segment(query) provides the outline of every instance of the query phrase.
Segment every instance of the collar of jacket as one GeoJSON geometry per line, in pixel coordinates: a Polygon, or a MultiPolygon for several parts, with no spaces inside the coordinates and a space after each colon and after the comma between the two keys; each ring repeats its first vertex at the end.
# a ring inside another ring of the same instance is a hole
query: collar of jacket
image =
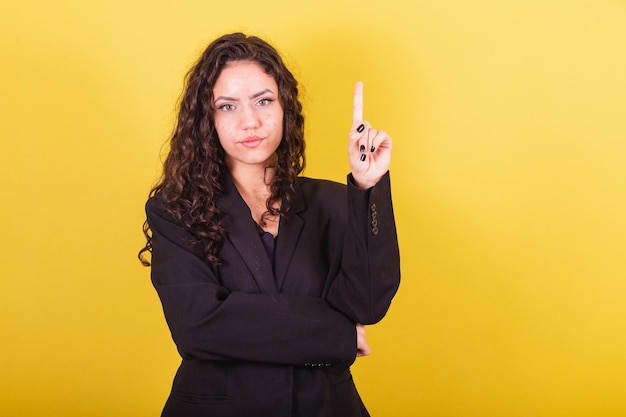
{"type": "Polygon", "coordinates": [[[277,293],[282,288],[288,268],[304,225],[304,219],[300,214],[306,209],[306,205],[298,190],[299,186],[296,182],[296,192],[290,208],[286,214],[281,216],[275,250],[275,263],[274,268],[264,249],[249,208],[239,193],[230,174],[226,172],[224,176],[224,194],[219,198],[217,205],[224,215],[222,223],[227,233],[226,238],[234,247],[252,275],[261,293],[277,293]]]}

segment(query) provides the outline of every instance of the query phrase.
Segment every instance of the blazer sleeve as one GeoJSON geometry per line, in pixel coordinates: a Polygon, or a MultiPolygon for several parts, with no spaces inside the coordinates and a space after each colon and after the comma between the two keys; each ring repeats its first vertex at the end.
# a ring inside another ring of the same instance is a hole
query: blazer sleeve
{"type": "Polygon", "coordinates": [[[373,188],[362,190],[356,187],[350,175],[348,177],[348,221],[343,242],[340,272],[333,281],[328,292],[327,299],[331,305],[357,322],[364,324],[374,324],[384,317],[399,286],[400,280],[400,263],[398,242],[390,189],[390,176],[388,171],[383,178],[373,188]]]}
{"type": "Polygon", "coordinates": [[[194,243],[193,236],[162,208],[158,198],[153,197],[146,204],[147,219],[152,231],[152,263],[151,278],[162,303],[165,317],[179,352],[183,358],[240,360],[315,367],[348,366],[354,361],[356,354],[356,334],[354,322],[333,308],[323,298],[301,295],[230,292],[220,284],[213,267],[203,259],[199,245],[194,243]]]}

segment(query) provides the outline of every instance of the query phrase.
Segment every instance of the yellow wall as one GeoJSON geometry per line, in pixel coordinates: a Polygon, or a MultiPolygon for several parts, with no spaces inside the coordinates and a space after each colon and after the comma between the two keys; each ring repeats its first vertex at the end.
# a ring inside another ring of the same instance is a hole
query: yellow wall
{"type": "Polygon", "coordinates": [[[156,416],[165,400],[178,359],[146,270],[134,258],[142,243],[143,202],[158,173],[161,148],[172,127],[173,111],[186,69],[209,40],[226,31],[243,30],[264,36],[282,51],[305,87],[309,166],[306,174],[342,180],[346,172],[345,139],[351,120],[351,94],[354,80],[365,81],[365,116],[389,131],[394,139],[392,178],[402,251],[403,285],[385,321],[368,330],[373,356],[359,360],[353,372],[373,416],[551,416],[626,416],[626,66],[626,2],[619,0],[447,0],[214,2],[203,0],[154,1],[2,0],[0,7],[0,330],[0,416],[156,416]]]}

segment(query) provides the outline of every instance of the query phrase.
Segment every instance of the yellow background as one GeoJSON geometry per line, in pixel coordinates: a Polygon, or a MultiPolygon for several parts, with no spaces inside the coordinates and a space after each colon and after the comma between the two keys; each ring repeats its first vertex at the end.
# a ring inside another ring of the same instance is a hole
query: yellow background
{"type": "Polygon", "coordinates": [[[344,144],[351,121],[351,92],[357,78],[365,82],[365,116],[376,126],[388,130],[394,139],[392,178],[402,254],[403,284],[385,321],[367,331],[374,355],[358,360],[353,373],[373,416],[535,417],[626,416],[626,18],[626,2],[615,0],[515,0],[259,1],[1,0],[0,7],[0,416],[154,416],[161,412],[178,360],[147,270],[134,258],[142,243],[143,202],[156,178],[186,70],[209,41],[227,31],[242,30],[263,36],[278,47],[303,85],[307,123],[308,175],[343,180],[347,170],[344,144]]]}

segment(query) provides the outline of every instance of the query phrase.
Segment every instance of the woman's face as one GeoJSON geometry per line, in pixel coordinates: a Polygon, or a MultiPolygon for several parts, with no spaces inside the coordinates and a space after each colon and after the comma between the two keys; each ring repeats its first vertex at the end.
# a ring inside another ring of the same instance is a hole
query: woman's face
{"type": "Polygon", "coordinates": [[[283,109],[279,99],[278,87],[274,78],[266,73],[257,63],[249,61],[236,61],[229,63],[224,67],[216,81],[213,90],[214,120],[220,142],[226,153],[226,163],[231,171],[246,165],[255,165],[263,168],[274,163],[275,152],[281,142],[283,133],[283,109]]]}

